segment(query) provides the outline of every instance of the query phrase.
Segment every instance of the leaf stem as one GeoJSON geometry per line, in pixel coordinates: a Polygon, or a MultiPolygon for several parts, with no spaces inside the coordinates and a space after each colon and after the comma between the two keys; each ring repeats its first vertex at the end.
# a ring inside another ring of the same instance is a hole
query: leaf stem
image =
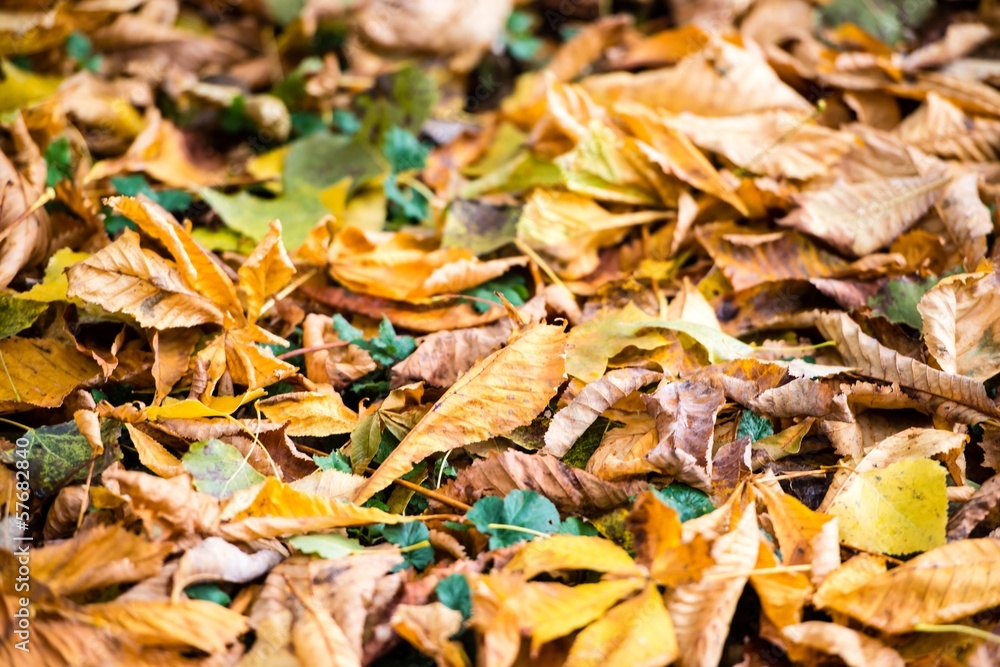
{"type": "Polygon", "coordinates": [[[1000,644],[1000,636],[978,628],[957,624],[926,624],[922,623],[914,626],[914,630],[918,632],[933,633],[954,633],[963,634],[985,640],[996,644],[1000,644]]]}
{"type": "Polygon", "coordinates": [[[523,533],[539,537],[546,538],[550,536],[549,534],[531,529],[509,524],[489,523],[486,527],[491,530],[506,530],[523,533]]]}
{"type": "Polygon", "coordinates": [[[811,571],[812,564],[800,564],[802,565],[781,566],[766,568],[762,568],[748,571],[728,572],[705,575],[701,580],[722,580],[726,579],[753,576],[802,572],[811,571]]]}
{"type": "Polygon", "coordinates": [[[15,421],[6,418],[0,417],[0,422],[6,423],[21,429],[28,431],[32,430],[31,428],[25,425],[15,421]]]}
{"type": "Polygon", "coordinates": [[[303,348],[295,349],[277,356],[277,360],[285,360],[299,356],[329,349],[345,346],[349,344],[345,341],[336,341],[334,342],[303,348]]]}
{"type": "MultiPolygon", "coordinates": [[[[455,508],[465,512],[471,509],[471,506],[437,491],[431,490],[406,480],[398,479],[394,479],[393,483],[413,491],[444,504],[455,508]]],[[[370,475],[376,471],[368,467],[367,471],[370,475]]]]}

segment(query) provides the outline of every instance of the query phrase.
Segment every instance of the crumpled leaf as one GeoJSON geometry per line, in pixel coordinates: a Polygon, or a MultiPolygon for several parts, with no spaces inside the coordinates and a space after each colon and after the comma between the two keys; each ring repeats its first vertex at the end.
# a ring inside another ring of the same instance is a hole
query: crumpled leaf
{"type": "Polygon", "coordinates": [[[721,390],[706,384],[688,380],[688,381],[664,383],[653,394],[641,395],[648,411],[655,421],[658,434],[658,441],[654,449],[647,454],[646,459],[658,468],[674,476],[680,481],[708,492],[712,490],[712,463],[714,428],[718,412],[726,400],[721,390]]]}
{"type": "Polygon", "coordinates": [[[357,501],[362,503],[431,454],[478,442],[529,423],[547,404],[564,378],[564,365],[562,359],[566,337],[561,326],[535,325],[513,333],[507,346],[480,361],[441,397],[422,420],[418,422],[376,471],[358,494],[357,501]],[[498,413],[490,411],[488,406],[502,403],[508,406],[508,411],[498,413]]]}
{"type": "Polygon", "coordinates": [[[393,629],[403,638],[423,653],[435,659],[440,667],[464,667],[468,662],[468,658],[459,642],[450,639],[461,631],[463,621],[461,613],[447,607],[439,602],[423,605],[399,605],[394,612],[391,621],[393,629]]]}
{"type": "Polygon", "coordinates": [[[917,306],[923,321],[923,334],[928,350],[943,371],[985,381],[1000,371],[996,353],[1000,340],[1000,303],[997,299],[998,280],[994,271],[980,273],[955,275],[944,279],[925,293],[917,306]]]}
{"type": "Polygon", "coordinates": [[[341,397],[335,392],[294,392],[269,398],[256,403],[260,410],[270,421],[277,423],[288,422],[287,432],[291,436],[304,436],[319,437],[351,432],[357,424],[358,415],[345,406],[341,397]]]}
{"type": "Polygon", "coordinates": [[[632,511],[628,516],[626,525],[634,537],[636,561],[644,566],[654,580],[662,585],[675,587],[697,581],[702,572],[713,564],[709,553],[709,545],[700,535],[696,535],[688,541],[684,542],[681,522],[677,512],[654,494],[645,493],[640,495],[632,511]]]}
{"type": "Polygon", "coordinates": [[[176,599],[183,589],[194,584],[209,581],[247,582],[262,576],[283,559],[282,555],[276,551],[265,549],[249,554],[219,537],[208,537],[198,545],[186,551],[179,561],[173,576],[172,598],[176,599]]]}
{"type": "Polygon", "coordinates": [[[635,368],[626,368],[608,372],[600,379],[585,386],[568,406],[559,411],[553,418],[545,435],[546,446],[541,450],[542,453],[558,457],[563,457],[576,441],[603,412],[620,400],[644,386],[660,379],[662,374],[635,368]]]}
{"type": "Polygon", "coordinates": [[[505,496],[517,489],[531,490],[549,498],[561,512],[577,512],[584,515],[610,510],[626,504],[631,495],[646,490],[647,484],[641,481],[621,482],[609,482],[587,472],[569,466],[555,458],[541,453],[527,454],[513,449],[479,460],[461,470],[447,492],[465,502],[472,503],[487,495],[505,496]]]}

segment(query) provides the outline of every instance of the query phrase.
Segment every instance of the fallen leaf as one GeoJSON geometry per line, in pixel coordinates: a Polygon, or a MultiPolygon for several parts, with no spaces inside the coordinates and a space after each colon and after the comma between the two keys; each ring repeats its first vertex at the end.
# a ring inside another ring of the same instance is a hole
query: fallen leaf
{"type": "Polygon", "coordinates": [[[928,350],[943,371],[985,381],[1000,371],[994,360],[994,350],[1000,343],[1000,333],[996,333],[1000,320],[996,313],[1000,303],[995,302],[997,278],[991,270],[987,273],[961,274],[944,279],[925,293],[917,306],[924,324],[923,333],[928,350]]]}
{"type": "Polygon", "coordinates": [[[565,377],[562,359],[566,336],[560,326],[536,325],[513,333],[507,346],[479,362],[442,396],[430,411],[406,436],[372,476],[355,500],[362,503],[432,453],[445,451],[484,440],[530,422],[547,404],[565,377]],[[495,414],[479,411],[484,407],[495,403],[508,405],[508,414],[495,414]]]}
{"type": "Polygon", "coordinates": [[[287,433],[292,436],[307,436],[318,437],[350,432],[357,424],[358,415],[345,406],[341,397],[335,392],[296,392],[272,397],[256,403],[260,410],[270,421],[277,423],[288,423],[287,433]]]}
{"type": "Polygon", "coordinates": [[[788,653],[793,659],[804,662],[814,659],[816,652],[837,657],[850,667],[903,667],[906,663],[900,654],[877,639],[865,635],[855,630],[837,624],[818,621],[809,621],[782,628],[782,636],[791,642],[788,653]]]}
{"type": "Polygon", "coordinates": [[[171,597],[176,600],[183,589],[193,584],[209,581],[223,581],[244,583],[262,576],[283,559],[282,555],[276,551],[265,549],[250,554],[218,537],[208,537],[198,545],[186,551],[179,561],[173,576],[173,588],[171,597]]]}

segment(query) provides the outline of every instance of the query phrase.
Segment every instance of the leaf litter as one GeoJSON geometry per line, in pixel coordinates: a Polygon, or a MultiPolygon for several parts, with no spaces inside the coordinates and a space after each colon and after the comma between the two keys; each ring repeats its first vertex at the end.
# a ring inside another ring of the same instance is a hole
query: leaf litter
{"type": "Polygon", "coordinates": [[[993,665],[1000,661],[1000,431],[996,221],[1000,119],[994,3],[768,0],[704,3],[683,0],[252,2],[145,1],[6,5],[0,12],[0,557],[4,664],[18,665],[623,665],[993,665]]]}

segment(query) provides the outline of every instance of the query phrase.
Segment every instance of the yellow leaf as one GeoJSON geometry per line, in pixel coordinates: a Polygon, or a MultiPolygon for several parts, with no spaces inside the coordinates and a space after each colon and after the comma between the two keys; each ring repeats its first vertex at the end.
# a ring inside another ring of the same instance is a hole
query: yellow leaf
{"type": "Polygon", "coordinates": [[[797,499],[783,492],[777,484],[758,483],[753,487],[764,501],[785,565],[794,565],[812,563],[814,541],[822,533],[824,526],[834,518],[829,515],[812,511],[797,499]]]}
{"type": "Polygon", "coordinates": [[[688,542],[682,542],[682,525],[675,510],[660,500],[651,491],[641,494],[627,520],[628,530],[633,534],[636,561],[647,569],[651,577],[659,584],[673,587],[697,581],[703,571],[714,563],[709,554],[709,545],[701,535],[696,535],[688,542]]]}
{"type": "Polygon", "coordinates": [[[65,398],[78,386],[101,375],[100,367],[87,355],[80,352],[73,346],[47,338],[26,338],[12,337],[0,341],[0,411],[9,411],[19,404],[25,404],[51,408],[60,406],[65,398]]]}
{"type": "Polygon", "coordinates": [[[672,663],[678,656],[679,651],[673,625],[656,585],[647,585],[643,592],[613,608],[601,618],[582,631],[575,640],[565,663],[565,667],[602,667],[618,665],[633,667],[660,667],[672,663]]]}
{"type": "MultiPolygon", "coordinates": [[[[31,579],[54,595],[70,595],[99,588],[104,589],[113,585],[138,581],[157,574],[174,546],[169,541],[154,543],[118,525],[96,527],[67,540],[49,545],[31,552],[31,579]]],[[[15,572],[5,572],[4,580],[10,588],[10,593],[14,594],[15,572]]]]}
{"type": "Polygon", "coordinates": [[[295,273],[295,268],[282,243],[281,236],[282,229],[279,221],[275,220],[270,223],[268,232],[256,248],[239,269],[239,290],[243,294],[248,321],[256,322],[266,299],[286,286],[295,273]]]}
{"type": "Polygon", "coordinates": [[[141,463],[161,477],[172,477],[185,473],[181,460],[172,454],[157,441],[133,425],[126,422],[125,426],[128,431],[141,463]]]}
{"type": "Polygon", "coordinates": [[[164,419],[193,419],[211,417],[218,417],[230,415],[240,407],[264,395],[265,391],[259,388],[237,396],[208,397],[203,400],[189,399],[180,400],[167,398],[162,406],[152,406],[145,409],[146,418],[154,421],[164,419]]]}
{"type": "Polygon", "coordinates": [[[566,336],[561,326],[535,325],[513,333],[507,346],[482,360],[460,378],[437,402],[427,414],[406,436],[372,476],[356,498],[362,504],[429,455],[480,442],[527,424],[544,409],[564,379],[564,353],[566,336]]]}
{"type": "Polygon", "coordinates": [[[522,573],[527,580],[547,571],[562,570],[589,570],[618,575],[642,576],[642,570],[638,568],[626,551],[609,540],[598,537],[569,535],[554,535],[545,539],[528,542],[504,567],[505,571],[522,573]]]}
{"type": "Polygon", "coordinates": [[[142,327],[159,328],[191,327],[207,323],[222,324],[224,315],[213,301],[189,286],[174,264],[140,247],[138,234],[126,229],[118,240],[87,259],[70,267],[68,271],[68,296],[99,304],[108,312],[123,312],[133,316],[142,327]]]}
{"type": "MultiPolygon", "coordinates": [[[[54,94],[63,80],[58,77],[41,75],[28,70],[22,70],[4,59],[0,64],[4,74],[3,78],[0,82],[0,112],[5,114],[33,105],[46,99],[54,94]]],[[[15,44],[19,43],[20,36],[10,38],[10,43],[15,44]]]]}
{"type": "Polygon", "coordinates": [[[714,667],[719,664],[736,605],[748,580],[749,573],[756,565],[760,540],[755,506],[751,502],[745,509],[735,528],[717,539],[713,545],[711,553],[715,564],[706,569],[699,581],[678,587],[668,602],[668,608],[675,625],[682,665],[692,666],[714,667]]]}
{"type": "Polygon", "coordinates": [[[49,303],[67,300],[68,279],[64,271],[68,268],[90,257],[92,253],[82,252],[75,252],[69,248],[62,248],[53,254],[46,267],[43,281],[35,285],[26,292],[12,294],[12,296],[29,300],[49,303]]]}
{"type": "Polygon", "coordinates": [[[338,501],[297,490],[273,477],[268,477],[260,487],[254,500],[234,517],[234,521],[222,527],[223,534],[232,539],[255,539],[321,531],[338,528],[369,525],[378,523],[395,524],[413,521],[418,518],[388,513],[381,510],[338,501]]]}
{"type": "Polygon", "coordinates": [[[136,599],[89,605],[83,608],[83,614],[90,622],[122,633],[139,644],[150,646],[190,646],[209,653],[221,653],[242,634],[248,629],[247,619],[243,615],[215,603],[201,600],[189,600],[174,602],[136,599]]]}
{"type": "Polygon", "coordinates": [[[291,436],[322,437],[337,434],[351,432],[358,422],[358,415],[345,406],[339,393],[303,392],[294,393],[282,394],[260,401],[258,406],[263,414],[271,421],[277,423],[289,423],[286,432],[291,436]]]}
{"type": "Polygon", "coordinates": [[[895,555],[903,555],[927,550],[945,543],[947,516],[946,471],[939,463],[926,459],[907,459],[880,469],[860,473],[852,479],[829,508],[829,513],[839,518],[841,540],[847,544],[864,550],[895,555]]]}
{"type": "Polygon", "coordinates": [[[1000,541],[985,538],[958,541],[944,545],[923,554],[890,571],[859,579],[854,587],[840,585],[836,590],[825,585],[821,590],[825,594],[815,600],[819,607],[846,614],[870,626],[891,634],[910,632],[919,624],[934,624],[947,623],[996,606],[1000,603],[1000,541]]]}
{"type": "MultiPolygon", "coordinates": [[[[769,572],[750,576],[750,582],[759,597],[762,609],[773,624],[780,628],[800,622],[803,608],[808,599],[812,589],[809,579],[802,572],[769,572]]],[[[767,541],[762,539],[759,548],[755,570],[764,570],[777,567],[779,564],[767,541]]]]}
{"type": "Polygon", "coordinates": [[[392,628],[408,642],[425,654],[435,659],[443,667],[465,667],[469,662],[460,643],[456,641],[450,641],[452,637],[460,632],[463,622],[462,613],[449,608],[439,601],[425,605],[416,605],[402,604],[396,607],[391,619],[392,628]]]}

